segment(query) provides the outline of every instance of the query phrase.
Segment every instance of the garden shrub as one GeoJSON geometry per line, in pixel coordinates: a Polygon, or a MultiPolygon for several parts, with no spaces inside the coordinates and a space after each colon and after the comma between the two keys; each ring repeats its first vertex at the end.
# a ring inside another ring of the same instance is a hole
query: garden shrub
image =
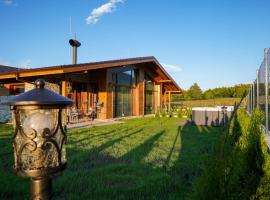
{"type": "Polygon", "coordinates": [[[166,113],[166,115],[167,117],[171,118],[173,114],[172,111],[170,111],[166,113]]]}
{"type": "Polygon", "coordinates": [[[268,151],[267,144],[266,146],[265,139],[266,135],[264,134],[263,134],[260,141],[261,143],[262,154],[264,161],[263,165],[262,166],[263,175],[260,180],[260,182],[256,191],[256,195],[255,193],[251,198],[252,199],[269,200],[270,198],[270,155],[268,151]]]}
{"type": "Polygon", "coordinates": [[[161,115],[162,117],[166,117],[166,114],[165,110],[162,110],[161,115]]]}
{"type": "Polygon", "coordinates": [[[197,181],[194,186],[194,192],[191,196],[192,199],[242,199],[262,199],[259,197],[264,195],[266,200],[270,198],[269,185],[270,176],[265,176],[270,168],[269,153],[267,156],[266,148],[262,139],[263,136],[260,130],[260,126],[263,121],[263,117],[259,110],[255,109],[250,118],[244,109],[240,109],[233,117],[228,128],[225,128],[223,133],[220,138],[219,142],[214,146],[215,154],[209,165],[204,167],[204,173],[197,181]]]}
{"type": "Polygon", "coordinates": [[[179,118],[181,118],[185,117],[190,119],[191,117],[192,111],[190,107],[182,106],[184,107],[180,107],[177,111],[177,114],[179,118]]]}

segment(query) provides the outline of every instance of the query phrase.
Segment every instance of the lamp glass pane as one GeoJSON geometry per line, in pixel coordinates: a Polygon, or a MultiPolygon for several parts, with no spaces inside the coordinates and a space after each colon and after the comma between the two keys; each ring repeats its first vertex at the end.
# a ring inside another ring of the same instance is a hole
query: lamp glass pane
{"type": "Polygon", "coordinates": [[[63,150],[65,141],[64,135],[59,127],[58,121],[58,117],[59,109],[41,109],[39,110],[22,110],[18,111],[17,115],[18,131],[16,135],[14,140],[15,154],[15,168],[22,170],[36,170],[48,168],[53,168],[58,166],[64,162],[66,162],[65,150],[63,150]]]}

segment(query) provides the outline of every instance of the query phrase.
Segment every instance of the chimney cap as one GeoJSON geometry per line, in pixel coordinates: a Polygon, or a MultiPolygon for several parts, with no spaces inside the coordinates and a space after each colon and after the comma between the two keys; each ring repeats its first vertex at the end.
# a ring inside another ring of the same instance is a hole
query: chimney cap
{"type": "Polygon", "coordinates": [[[69,42],[72,47],[77,47],[81,46],[81,43],[75,39],[70,39],[69,42]]]}

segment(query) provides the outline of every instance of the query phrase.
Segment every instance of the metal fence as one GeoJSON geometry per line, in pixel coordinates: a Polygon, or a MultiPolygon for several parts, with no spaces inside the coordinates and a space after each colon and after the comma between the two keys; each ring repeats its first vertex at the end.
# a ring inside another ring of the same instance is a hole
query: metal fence
{"type": "Polygon", "coordinates": [[[250,89],[247,96],[247,110],[250,114],[255,108],[259,108],[264,114],[265,118],[264,124],[266,132],[268,133],[270,120],[269,122],[269,84],[269,68],[270,52],[268,48],[267,47],[264,51],[264,59],[258,70],[256,72],[256,78],[254,82],[250,85],[250,89]]]}

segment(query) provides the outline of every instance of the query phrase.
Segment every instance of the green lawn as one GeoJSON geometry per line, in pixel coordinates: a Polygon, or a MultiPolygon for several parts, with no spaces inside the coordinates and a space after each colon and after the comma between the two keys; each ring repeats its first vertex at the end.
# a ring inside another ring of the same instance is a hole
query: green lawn
{"type": "MultiPolygon", "coordinates": [[[[203,168],[208,162],[208,158],[213,154],[213,147],[221,132],[221,128],[216,128],[188,125],[184,125],[180,119],[174,118],[144,118],[128,120],[121,124],[83,129],[73,130],[68,132],[68,168],[60,175],[54,179],[54,199],[110,199],[114,200],[123,199],[187,199],[192,192],[193,183],[202,173],[203,168]]],[[[0,199],[28,199],[29,179],[25,178],[16,177],[12,172],[13,155],[9,153],[11,150],[11,136],[9,135],[11,128],[5,125],[0,125],[0,199]]]]}

